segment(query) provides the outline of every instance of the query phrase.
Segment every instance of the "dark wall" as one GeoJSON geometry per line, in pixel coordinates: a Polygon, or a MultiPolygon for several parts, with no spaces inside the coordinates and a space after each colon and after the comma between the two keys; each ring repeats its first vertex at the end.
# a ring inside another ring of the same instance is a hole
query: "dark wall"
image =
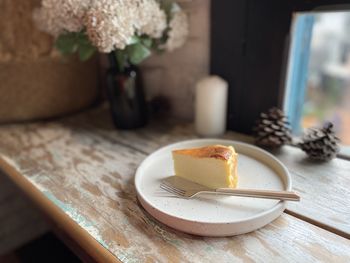
{"type": "Polygon", "coordinates": [[[236,125],[232,125],[233,123],[237,124],[240,114],[236,114],[239,110],[241,106],[237,103],[237,99],[243,96],[244,88],[244,80],[241,76],[245,73],[244,68],[245,59],[246,39],[247,15],[248,1],[240,0],[235,1],[217,0],[213,0],[211,9],[212,15],[211,21],[212,25],[211,38],[211,73],[220,75],[229,82],[229,94],[228,127],[230,129],[234,129],[236,125]]]}

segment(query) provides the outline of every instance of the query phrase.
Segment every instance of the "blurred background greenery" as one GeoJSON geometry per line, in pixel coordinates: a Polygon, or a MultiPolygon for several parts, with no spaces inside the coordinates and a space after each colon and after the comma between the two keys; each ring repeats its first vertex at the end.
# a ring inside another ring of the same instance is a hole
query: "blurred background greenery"
{"type": "Polygon", "coordinates": [[[314,25],[311,43],[310,57],[308,69],[307,86],[301,126],[305,128],[322,125],[327,120],[332,121],[335,125],[336,130],[343,144],[347,146],[346,148],[350,151],[350,12],[331,12],[329,13],[322,13],[314,14],[316,19],[314,25]]]}

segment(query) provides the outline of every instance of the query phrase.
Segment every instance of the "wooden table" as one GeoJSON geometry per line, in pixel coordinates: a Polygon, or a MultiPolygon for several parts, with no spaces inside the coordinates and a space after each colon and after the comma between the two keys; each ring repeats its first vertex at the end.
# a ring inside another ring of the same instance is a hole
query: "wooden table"
{"type": "MultiPolygon", "coordinates": [[[[265,227],[252,233],[228,238],[207,238],[188,235],[169,228],[149,216],[137,202],[133,180],[136,168],[146,156],[161,146],[177,141],[196,137],[192,125],[173,121],[161,121],[152,123],[146,128],[130,131],[117,131],[111,123],[109,113],[105,107],[90,111],[56,121],[2,126],[0,130],[0,166],[7,174],[41,209],[54,225],[56,230],[84,260],[104,262],[309,262],[350,262],[350,161],[336,159],[328,163],[315,163],[308,161],[300,150],[290,147],[285,147],[275,155],[290,169],[295,190],[301,194],[302,199],[301,203],[290,203],[282,216],[265,227]]],[[[229,132],[222,137],[229,139],[251,141],[248,137],[229,132]]]]}

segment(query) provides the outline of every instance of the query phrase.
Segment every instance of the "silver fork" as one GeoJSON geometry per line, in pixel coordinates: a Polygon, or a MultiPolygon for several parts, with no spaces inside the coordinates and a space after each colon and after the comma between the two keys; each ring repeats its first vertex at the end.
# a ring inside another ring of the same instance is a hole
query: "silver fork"
{"type": "Polygon", "coordinates": [[[261,189],[240,189],[224,188],[212,189],[196,183],[190,181],[178,176],[171,176],[166,178],[161,181],[160,188],[168,192],[180,197],[189,199],[195,197],[200,194],[214,194],[236,196],[257,198],[272,199],[294,201],[300,201],[300,197],[295,193],[291,191],[259,190],[261,189]]]}

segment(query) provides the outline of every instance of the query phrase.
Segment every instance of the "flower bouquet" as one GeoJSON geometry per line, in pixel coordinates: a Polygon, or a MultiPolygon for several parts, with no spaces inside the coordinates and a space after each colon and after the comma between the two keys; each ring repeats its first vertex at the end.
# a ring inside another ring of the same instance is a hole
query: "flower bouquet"
{"type": "Polygon", "coordinates": [[[97,52],[108,54],[111,67],[107,75],[107,87],[113,115],[116,126],[122,128],[132,128],[142,126],[145,122],[145,104],[138,70],[135,66],[151,55],[153,51],[172,51],[184,44],[188,35],[188,19],[186,14],[177,3],[171,0],[42,0],[41,7],[34,11],[34,19],[38,28],[56,37],[55,46],[62,54],[70,54],[77,53],[82,61],[87,60],[97,52]]]}
{"type": "Polygon", "coordinates": [[[42,6],[34,11],[34,19],[40,29],[56,37],[55,47],[64,54],[78,53],[81,60],[87,60],[97,51],[104,53],[108,53],[113,52],[121,69],[125,66],[125,63],[138,64],[151,55],[151,50],[162,50],[171,51],[182,46],[185,42],[188,34],[188,27],[187,16],[175,2],[168,0],[51,0],[42,0],[42,6]]]}

